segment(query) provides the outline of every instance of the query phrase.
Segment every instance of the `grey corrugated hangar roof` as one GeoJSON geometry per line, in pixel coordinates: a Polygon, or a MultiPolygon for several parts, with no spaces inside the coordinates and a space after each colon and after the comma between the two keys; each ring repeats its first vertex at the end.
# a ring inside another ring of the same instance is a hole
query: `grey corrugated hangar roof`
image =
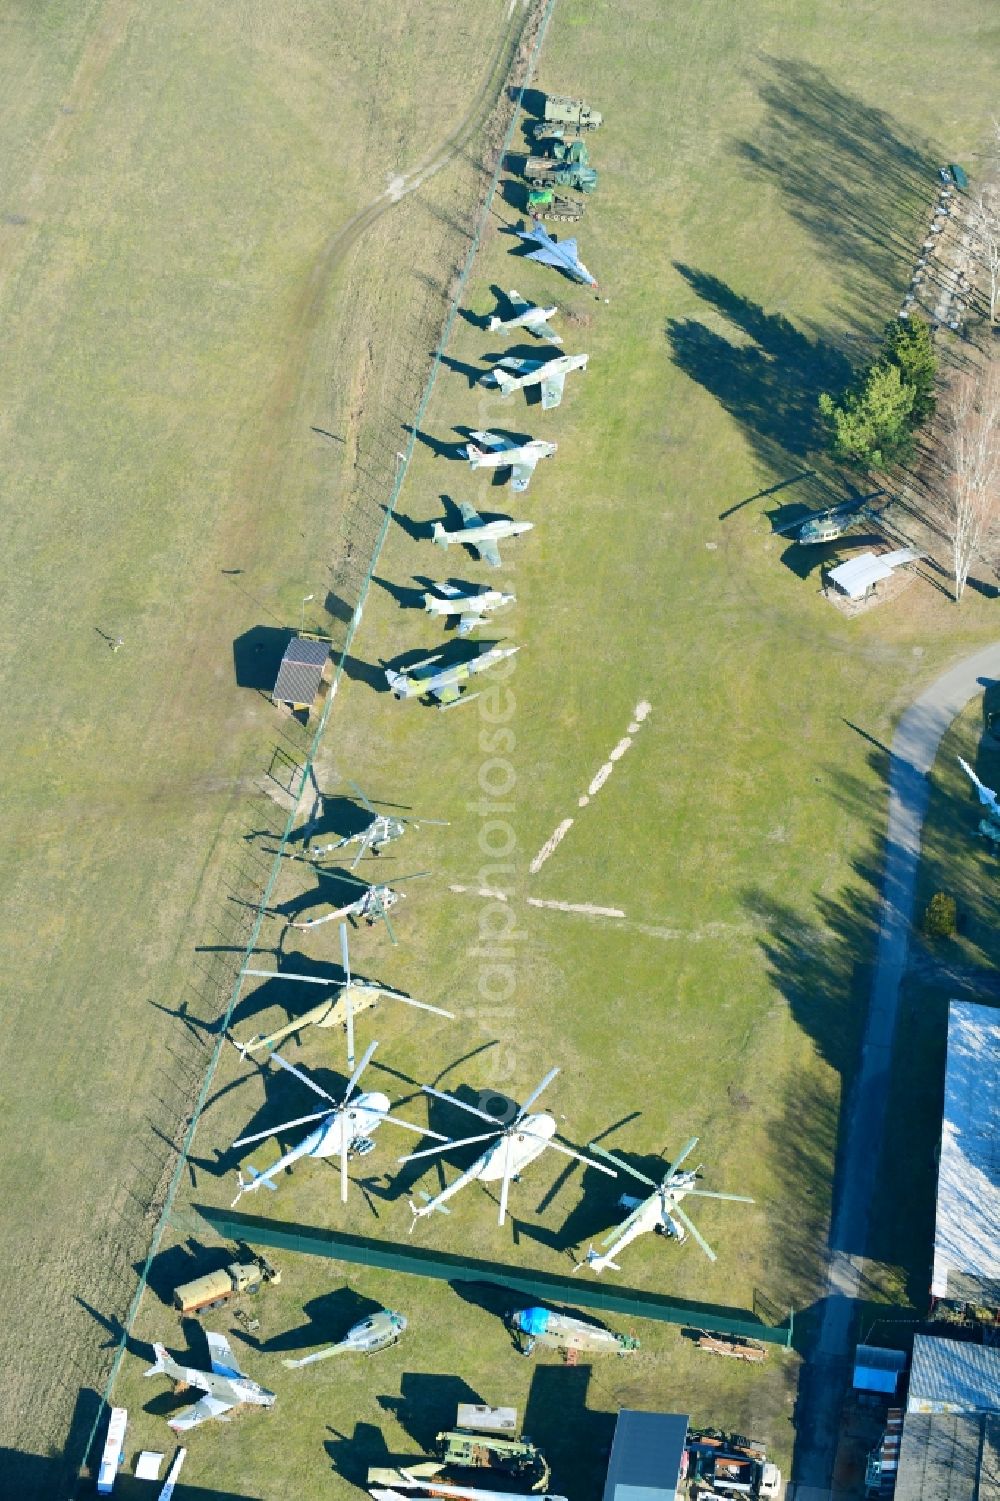
{"type": "Polygon", "coordinates": [[[1000,1501],[1000,1414],[971,1415],[908,1413],[905,1418],[893,1501],[1000,1501]]]}
{"type": "Polygon", "coordinates": [[[284,653],[272,694],[274,701],[295,705],[312,705],[318,691],[331,646],[328,641],[295,636],[289,643],[284,653]]]}
{"type": "Polygon", "coordinates": [[[686,1415],[622,1409],[618,1414],[603,1501],[674,1501],[687,1437],[688,1419],[686,1415]]]}

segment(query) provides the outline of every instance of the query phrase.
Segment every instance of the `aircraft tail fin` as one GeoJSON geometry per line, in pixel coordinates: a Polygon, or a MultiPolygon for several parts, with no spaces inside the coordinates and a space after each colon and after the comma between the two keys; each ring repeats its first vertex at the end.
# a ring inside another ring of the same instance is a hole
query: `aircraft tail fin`
{"type": "Polygon", "coordinates": [[[440,522],[434,522],[432,532],[432,540],[437,545],[447,548],[448,544],[448,538],[442,523],[440,522]]]}
{"type": "Polygon", "coordinates": [[[169,1356],[166,1349],[161,1343],[154,1343],[153,1349],[156,1358],[155,1363],[146,1370],[144,1374],[148,1377],[155,1376],[167,1372],[169,1356]]]}
{"type": "Polygon", "coordinates": [[[516,387],[516,378],[508,371],[496,367],[493,372],[496,382],[503,396],[507,396],[511,394],[516,387]]]}
{"type": "Polygon", "coordinates": [[[254,1191],[260,1186],[276,1192],[276,1184],[253,1166],[247,1166],[247,1179],[245,1180],[241,1171],[237,1172],[239,1187],[238,1193],[232,1202],[231,1207],[235,1207],[244,1193],[254,1191]]]}
{"type": "Polygon", "coordinates": [[[472,469],[475,470],[480,467],[486,455],[483,449],[471,442],[466,444],[466,453],[472,469]]]}
{"type": "Polygon", "coordinates": [[[490,317],[488,325],[488,332],[495,332],[502,326],[502,321],[499,316],[494,315],[490,317]]]}
{"type": "Polygon", "coordinates": [[[595,1250],[592,1243],[584,1259],[574,1266],[574,1273],[586,1266],[590,1266],[598,1274],[607,1268],[617,1271],[621,1270],[619,1265],[612,1260],[606,1255],[602,1255],[595,1250]]]}

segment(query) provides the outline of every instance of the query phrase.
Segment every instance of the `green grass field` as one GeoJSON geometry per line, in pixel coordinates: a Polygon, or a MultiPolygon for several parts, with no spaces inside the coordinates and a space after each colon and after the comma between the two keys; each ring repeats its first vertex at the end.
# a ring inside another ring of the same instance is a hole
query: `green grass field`
{"type": "MultiPolygon", "coordinates": [[[[585,91],[609,121],[592,146],[603,180],[580,232],[584,259],[601,280],[600,299],[510,255],[515,206],[499,201],[448,355],[337,699],[318,770],[323,790],[342,794],[344,775],[451,827],[420,830],[378,863],[378,877],[429,869],[398,912],[399,947],[364,929],[352,939],[355,966],[461,1012],[456,1026],[388,1009],[358,1026],[382,1045],[369,1077],[414,1114],[418,1083],[523,1096],[552,1064],[563,1069],[547,1098],[570,1142],[601,1138],[646,1167],[694,1133],[711,1185],[753,1194],[754,1208],[707,1204],[696,1215],[720,1260],[646,1238],[628,1250],[625,1283],[749,1307],[757,1294],[806,1311],[816,1295],[843,1086],[849,1080],[867,993],[885,782],[867,736],[888,744],[895,715],[943,665],[992,632],[987,602],[971,596],[959,612],[928,585],[915,585],[893,607],[847,623],[819,596],[819,558],[795,555],[770,523],[844,489],[816,452],[815,394],[838,380],[898,303],[932,199],[936,162],[975,150],[988,113],[987,37],[978,6],[961,7],[946,38],[927,5],[850,12],[758,5],[732,10],[560,3],[543,53],[540,86],[585,91]],[[421,541],[445,496],[533,518],[536,530],[507,550],[504,571],[519,600],[499,630],[522,646],[506,697],[494,694],[446,717],[375,691],[380,659],[433,648],[440,638],[404,594],[424,575],[486,578],[484,569],[421,541]],[[567,351],[589,350],[592,364],[551,415],[469,383],[498,342],[481,329],[497,286],[560,304],[567,351]],[[438,452],[464,423],[557,439],[561,449],[520,503],[438,452]],[[604,788],[578,804],[643,701],[653,708],[604,788]],[[623,910],[607,920],[530,905],[535,899],[623,910]],[[481,935],[511,913],[518,934],[498,956],[481,935]],[[575,824],[537,875],[528,866],[559,822],[575,824]],[[494,959],[513,971],[511,999],[495,1000],[494,959]],[[506,904],[452,888],[502,887],[506,904]],[[513,840],[512,871],[487,852],[513,840]]],[[[642,1328],[642,1358],[582,1375],[507,1358],[497,1321],[447,1289],[287,1258],[286,1283],[267,1298],[261,1348],[246,1365],[280,1394],[276,1418],[241,1417],[241,1445],[223,1429],[194,1435],[191,1466],[221,1493],[264,1495],[290,1479],[303,1494],[345,1493],[385,1451],[416,1453],[470,1389],[489,1402],[517,1402],[534,1437],[553,1451],[557,1488],[581,1497],[599,1494],[608,1414],[622,1403],[673,1408],[766,1436],[786,1470],[793,1451],[795,1362],[772,1354],[765,1376],[704,1361],[675,1331],[642,1328]],[[415,1322],[411,1337],[385,1358],[286,1374],[272,1354],[326,1343],[351,1321],[354,1294],[401,1308],[415,1322]],[[281,1424],[279,1444],[253,1443],[267,1422],[281,1424]]],[[[424,1244],[558,1270],[613,1220],[617,1187],[543,1158],[512,1191],[512,1226],[500,1234],[489,1196],[472,1188],[417,1233],[424,1244]]],[[[234,1137],[306,1111],[312,1097],[292,1080],[259,1075],[229,1055],[199,1131],[186,1194],[196,1203],[227,1204],[234,1188],[234,1137]]],[[[386,1129],[356,1174],[366,1187],[342,1214],[331,1167],[301,1164],[257,1212],[393,1237],[406,1233],[409,1180],[391,1181],[402,1135],[386,1129]]],[[[135,1447],[165,1433],[140,1377],[152,1336],[185,1343],[172,1314],[149,1298],[116,1394],[136,1416],[135,1447]]],[[[272,918],[261,936],[292,966],[336,964],[335,924],[301,937],[272,918]]],[[[242,1036],[304,1005],[299,990],[270,983],[240,1005],[234,1029],[242,1036]]],[[[287,1051],[329,1085],[344,1076],[343,1040],[315,1031],[287,1051]]],[[[273,899],[282,913],[322,911],[323,890],[290,863],[273,899]]],[[[163,1289],[182,1258],[185,1220],[165,1253],[163,1289]]],[[[258,1167],[275,1159],[272,1142],[251,1154],[258,1167]]],[[[432,1125],[459,1128],[435,1108],[432,1125]]]]}
{"type": "MultiPolygon", "coordinates": [[[[514,206],[499,200],[426,422],[370,596],[316,769],[322,790],[342,793],[344,775],[451,827],[421,830],[381,859],[378,874],[430,870],[400,907],[397,949],[379,931],[355,935],[356,967],[460,1013],[453,1025],[386,1008],[358,1025],[382,1043],[370,1082],[419,1113],[418,1083],[523,1096],[553,1064],[563,1070],[546,1099],[577,1146],[597,1136],[647,1167],[695,1133],[710,1185],[754,1195],[754,1208],[707,1203],[696,1215],[720,1260],[648,1238],[629,1249],[625,1282],[729,1304],[808,1307],[816,1293],[842,1090],[849,1078],[865,1000],[884,785],[862,731],[887,744],[895,714],[942,665],[991,633],[989,603],[970,596],[960,612],[920,584],[891,608],[847,624],[818,594],[818,560],[796,557],[766,519],[844,490],[816,453],[815,401],[898,304],[930,205],[937,161],[969,157],[989,120],[994,34],[972,0],[953,7],[945,35],[931,5],[716,7],[560,0],[542,57],[541,87],[585,91],[609,121],[592,145],[603,179],[579,234],[605,302],[509,255],[514,206]],[[556,438],[561,448],[516,509],[537,524],[506,556],[519,604],[501,626],[518,644],[509,724],[493,696],[444,717],[373,691],[379,659],[437,644],[437,628],[396,598],[418,576],[486,576],[409,534],[440,514],[442,494],[504,511],[511,497],[436,454],[459,423],[556,438]],[[478,327],[497,286],[560,302],[567,350],[592,354],[554,414],[468,383],[497,341],[478,327]],[[605,786],[578,805],[643,700],[653,708],[605,786]],[[513,871],[489,869],[492,818],[510,827],[513,871]],[[607,920],[529,905],[532,898],[621,909],[607,920]],[[518,935],[497,958],[482,934],[512,912],[518,935]],[[528,863],[567,817],[574,827],[535,876],[528,863]],[[493,960],[512,970],[510,999],[491,999],[493,960]],[[485,788],[509,782],[502,812],[480,811],[485,788]],[[505,905],[448,889],[502,885],[505,905]]],[[[285,811],[277,786],[303,758],[305,739],[252,691],[279,625],[294,624],[306,592],[313,624],[341,625],[405,436],[480,184],[475,146],[338,258],[336,232],[400,170],[428,158],[471,105],[505,20],[498,5],[422,6],[418,14],[357,5],[188,11],[95,6],[8,25],[6,134],[10,213],[0,241],[3,428],[15,491],[4,607],[11,851],[2,879],[13,1025],[4,1030],[4,1168],[5,1330],[3,1444],[34,1457],[61,1450],[78,1390],[92,1391],[147,1241],[170,1155],[206,1056],[201,1027],[218,1016],[285,811]],[[331,617],[319,612],[333,553],[331,617]],[[126,639],[114,656],[96,630],[126,639]]],[[[794,1359],[772,1354],[764,1374],[707,1361],[671,1329],[644,1328],[636,1362],[562,1371],[509,1356],[495,1314],[445,1288],[286,1258],[246,1369],[279,1393],[279,1407],[191,1437],[191,1495],[346,1494],[383,1450],[416,1453],[468,1394],[518,1404],[567,1495],[598,1495],[610,1415],[621,1404],[675,1408],[766,1437],[786,1470],[793,1450],[794,1359]],[[349,1323],[360,1298],[388,1302],[411,1317],[408,1340],[379,1360],[286,1374],[275,1355],[325,1342],[349,1323]]],[[[478,1188],[417,1232],[423,1243],[560,1270],[614,1219],[617,1188],[543,1157],[514,1189],[507,1232],[478,1188]]],[[[234,1137],[308,1110],[308,1092],[226,1056],[199,1129],[180,1201],[228,1203],[235,1181],[234,1137]]],[[[301,1165],[259,1211],[398,1237],[410,1219],[391,1168],[403,1137],[386,1126],[343,1215],[328,1165],[301,1165]]],[[[141,1380],[154,1336],[181,1351],[188,1336],[161,1299],[192,1255],[185,1218],[166,1240],[115,1394],[131,1411],[128,1451],[166,1447],[164,1386],[141,1380]]],[[[300,937],[269,918],[261,938],[292,964],[335,964],[335,924],[300,937]]],[[[266,984],[236,1012],[240,1036],[303,1004],[297,989],[266,984]]],[[[341,1038],[308,1032],[287,1053],[331,1085],[344,1074],[341,1038]]],[[[288,863],[274,901],[297,909],[322,898],[301,865],[288,863]]]]}
{"type": "Polygon", "coordinates": [[[8,7],[0,22],[0,411],[5,477],[3,667],[6,850],[0,881],[4,959],[2,1135],[0,1489],[19,1496],[56,1494],[68,1432],[78,1444],[110,1362],[100,1318],[124,1315],[208,1054],[203,1035],[176,1020],[189,1002],[217,1010],[228,990],[267,862],[242,835],[285,823],[289,769],[307,740],[260,695],[309,592],[311,625],[325,624],[324,601],[360,489],[383,482],[372,438],[392,405],[413,411],[480,187],[480,165],[459,155],[428,192],[372,220],[362,253],[344,229],[398,174],[448,157],[457,121],[476,127],[497,48],[521,24],[484,0],[462,6],[287,5],[147,5],[87,3],[8,7]]]}

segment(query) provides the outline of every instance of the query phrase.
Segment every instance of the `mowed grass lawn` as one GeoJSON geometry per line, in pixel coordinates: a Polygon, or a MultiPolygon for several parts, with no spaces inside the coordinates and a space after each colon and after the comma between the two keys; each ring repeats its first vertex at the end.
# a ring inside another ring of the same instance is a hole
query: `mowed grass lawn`
{"type": "MultiPolygon", "coordinates": [[[[350,379],[364,345],[383,388],[400,342],[397,305],[368,295],[372,277],[419,295],[459,234],[402,208],[392,237],[368,242],[361,287],[345,292],[351,262],[337,256],[337,233],[401,171],[425,161],[468,110],[507,22],[494,4],[395,6],[243,3],[227,6],[85,2],[8,8],[0,21],[0,426],[4,477],[2,640],[5,853],[0,874],[4,971],[0,1153],[1,1491],[55,1495],[59,1471],[34,1462],[62,1452],[74,1410],[85,1416],[110,1360],[99,1321],[124,1313],[147,1245],[167,1161],[204,1071],[206,1051],[171,1013],[198,997],[214,1015],[226,975],[195,947],[231,944],[264,869],[240,840],[247,826],[281,826],[286,811],[260,793],[277,744],[293,759],[305,742],[259,694],[309,592],[317,624],[349,489],[330,430],[354,446],[364,413],[349,410],[350,379]]],[[[473,206],[465,180],[454,192],[462,215],[473,206]]]]}
{"type": "MultiPolygon", "coordinates": [[[[818,452],[816,393],[840,381],[899,302],[930,212],[940,160],[971,160],[989,118],[992,32],[979,5],[959,5],[945,35],[930,4],[867,8],[608,4],[564,0],[544,46],[539,85],[587,95],[608,121],[590,145],[603,179],[579,232],[583,257],[601,281],[598,296],[510,254],[516,207],[499,199],[405,485],[335,706],[319,769],[321,787],[342,794],[344,776],[449,828],[423,828],[366,870],[382,879],[424,870],[393,919],[400,946],[362,928],[352,940],[355,967],[460,1013],[452,1025],[389,1006],[359,1022],[359,1042],[381,1041],[368,1080],[422,1120],[418,1084],[522,1098],[553,1065],[563,1070],[543,1099],[576,1146],[598,1137],[649,1171],[694,1134],[709,1186],[753,1195],[753,1207],[703,1201],[693,1212],[719,1260],[648,1237],[627,1250],[622,1282],[726,1304],[808,1308],[818,1289],[842,1094],[850,1078],[867,996],[885,788],[869,739],[888,744],[896,715],[935,674],[995,630],[990,604],[970,594],[960,610],[926,583],[849,623],[820,597],[818,554],[799,555],[772,525],[847,490],[818,452]],[[521,646],[506,691],[443,716],[378,692],[380,661],[441,646],[439,629],[411,605],[425,575],[497,581],[519,597],[496,631],[521,646]],[[482,328],[498,287],[560,304],[564,350],[592,356],[552,414],[472,383],[486,355],[514,350],[482,328]],[[555,439],[560,448],[518,499],[441,452],[465,425],[555,439]],[[506,547],[500,574],[427,541],[445,497],[533,519],[535,531],[506,547]],[[587,791],[644,701],[652,709],[601,790],[587,791]],[[531,899],[618,909],[624,918],[594,917],[531,905],[531,899]],[[566,818],[574,826],[536,875],[528,864],[566,818]],[[451,887],[502,889],[503,902],[451,887]]],[[[505,1355],[496,1320],[447,1289],[289,1258],[247,1369],[279,1393],[279,1413],[192,1438],[192,1477],[231,1493],[346,1494],[384,1450],[413,1454],[454,1417],[455,1396],[519,1404],[531,1435],[555,1454],[554,1484],[569,1495],[599,1495],[608,1425],[593,1417],[626,1403],[674,1409],[765,1437],[786,1469],[793,1449],[794,1360],[772,1355],[765,1375],[706,1361],[673,1331],[642,1328],[642,1359],[581,1374],[551,1370],[529,1394],[530,1367],[505,1355]],[[355,1316],[345,1287],[411,1317],[408,1340],[388,1356],[286,1374],[276,1356],[333,1339],[355,1316]]],[[[498,1232],[495,1203],[475,1186],[415,1232],[422,1244],[561,1271],[615,1220],[618,1185],[549,1156],[512,1189],[510,1225],[498,1232]]],[[[394,1175],[410,1137],[384,1126],[344,1213],[330,1165],[299,1165],[275,1194],[243,1201],[256,1212],[398,1238],[406,1233],[414,1174],[394,1175]]],[[[198,1133],[186,1197],[227,1204],[235,1186],[234,1137],[308,1112],[314,1097],[287,1076],[258,1073],[229,1054],[198,1133]]],[[[300,936],[284,929],[284,915],[322,912],[329,890],[289,862],[261,937],[288,967],[335,974],[336,924],[300,936]]],[[[133,1445],[163,1443],[162,1410],[139,1377],[153,1336],[182,1347],[190,1334],[155,1296],[146,1301],[116,1394],[134,1413],[133,1445]]],[[[235,1024],[243,1037],[309,1003],[301,989],[268,983],[246,997],[235,1024]]],[[[343,1038],[313,1030],[286,1050],[331,1089],[345,1076],[343,1038]]],[[[157,1287],[166,1294],[190,1223],[182,1221],[157,1287]]],[[[463,1135],[467,1120],[434,1105],[433,1127],[463,1135]]],[[[431,1192],[443,1181],[433,1164],[415,1181],[431,1192]]],[[[275,1160],[272,1141],[248,1154],[259,1167],[275,1160]]]]}

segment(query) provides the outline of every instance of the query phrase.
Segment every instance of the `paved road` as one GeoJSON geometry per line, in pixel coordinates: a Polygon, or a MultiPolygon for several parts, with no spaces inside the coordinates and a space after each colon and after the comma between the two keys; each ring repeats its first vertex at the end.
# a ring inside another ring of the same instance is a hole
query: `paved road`
{"type": "Polygon", "coordinates": [[[882,889],[882,905],[876,961],[860,1064],[848,1103],[830,1237],[827,1285],[818,1339],[803,1371],[796,1417],[798,1434],[793,1473],[793,1501],[828,1501],[836,1451],[839,1415],[852,1361],[856,1300],[863,1270],[871,1206],[881,1155],[893,1042],[913,909],[922,826],[929,795],[928,775],[943,735],[961,709],[982,689],[982,679],[1000,679],[1000,641],[977,652],[935,681],[902,716],[893,738],[889,774],[889,814],[882,889]]]}

